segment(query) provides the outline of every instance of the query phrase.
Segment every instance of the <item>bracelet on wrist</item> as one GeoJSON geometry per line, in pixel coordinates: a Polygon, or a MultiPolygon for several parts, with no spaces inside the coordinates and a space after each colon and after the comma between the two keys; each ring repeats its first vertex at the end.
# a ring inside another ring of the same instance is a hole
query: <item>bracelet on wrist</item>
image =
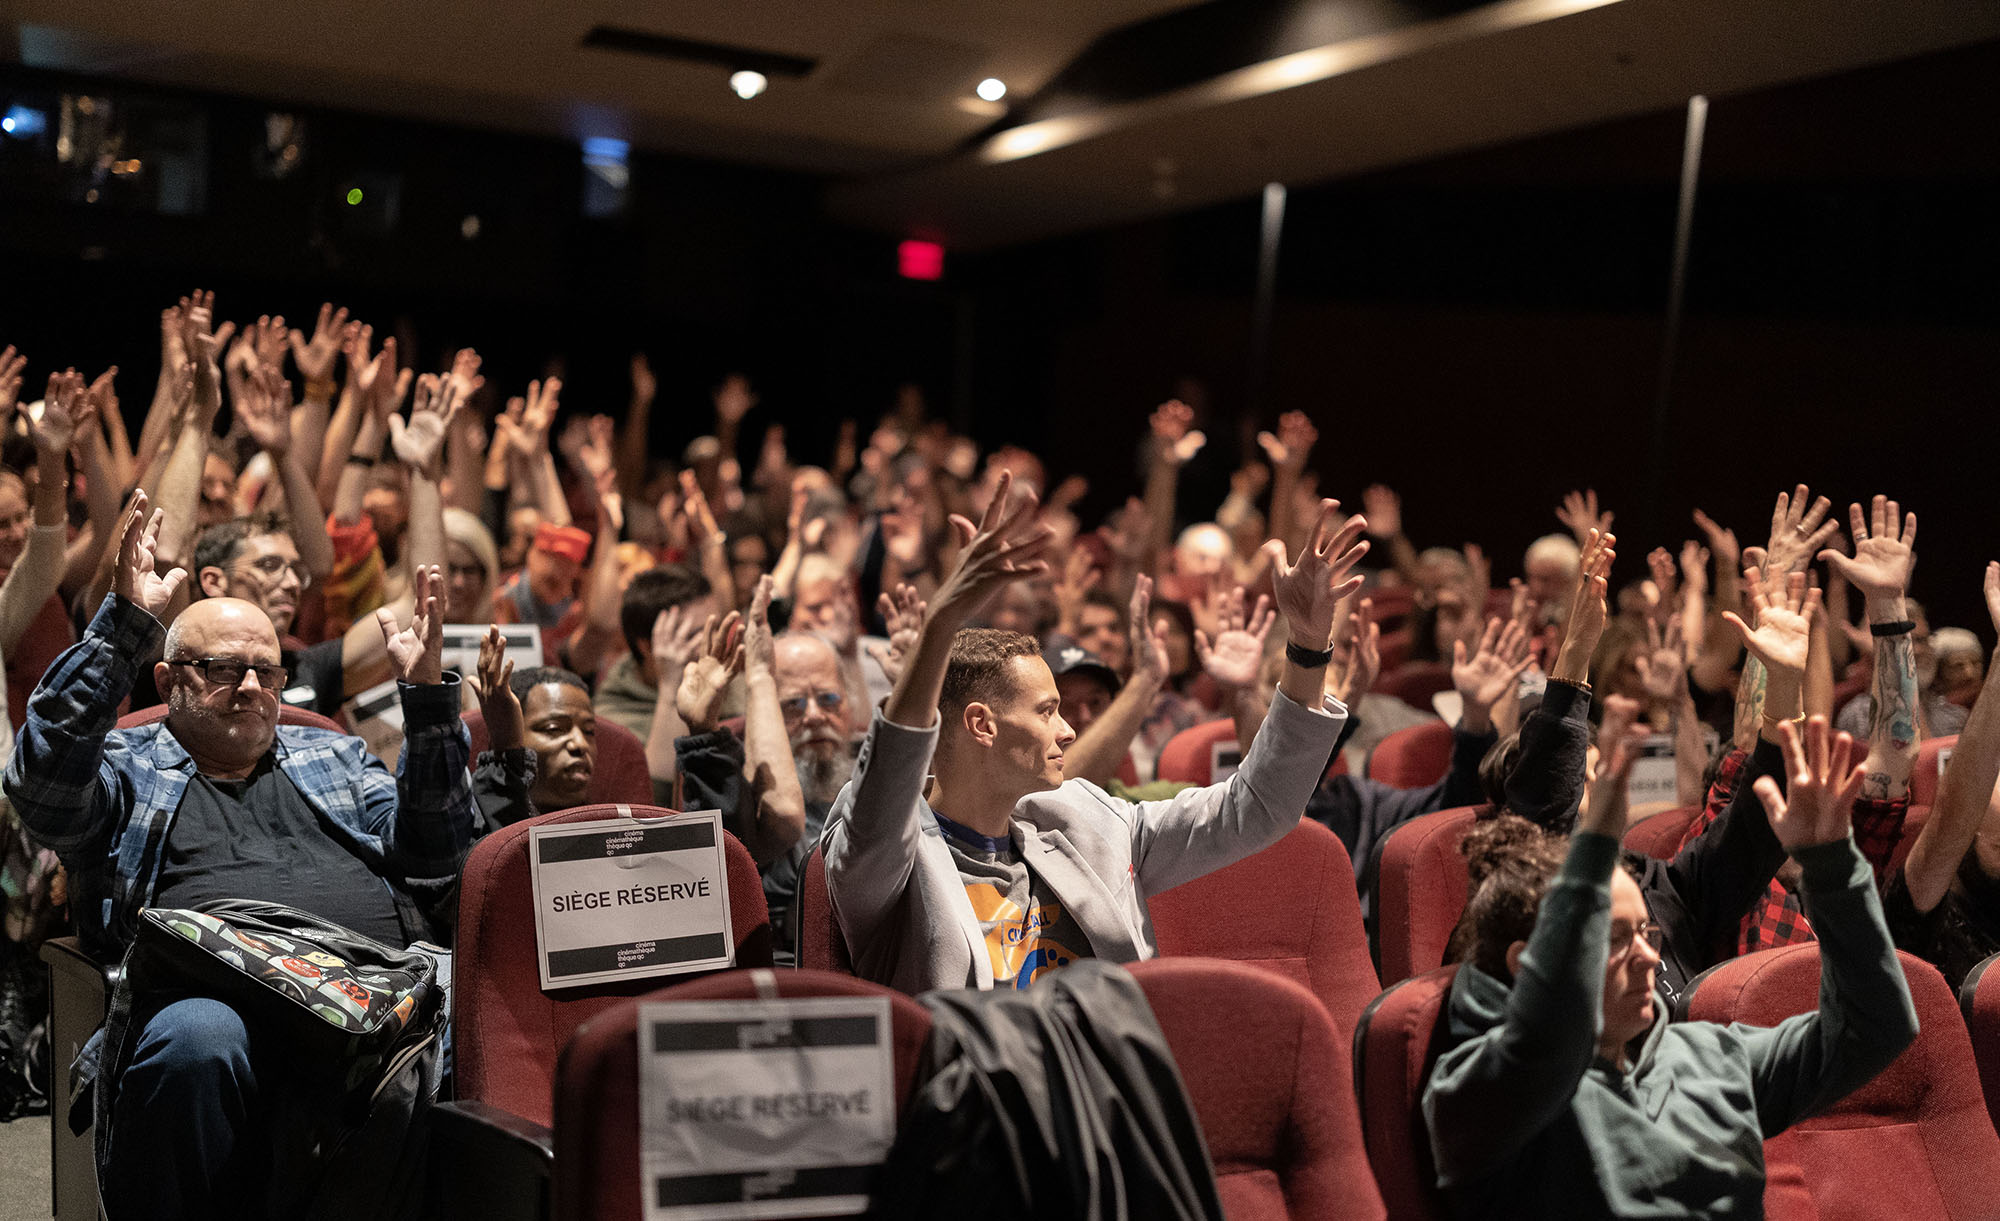
{"type": "Polygon", "coordinates": [[[308,380],[305,385],[304,398],[315,401],[331,401],[338,389],[336,382],[329,378],[308,380]]]}
{"type": "Polygon", "coordinates": [[[1869,629],[1872,635],[1879,638],[1891,637],[1913,633],[1916,625],[1913,621],[1905,619],[1896,621],[1877,623],[1871,623],[1869,629]]]}
{"type": "Polygon", "coordinates": [[[1591,684],[1586,680],[1569,679],[1551,676],[1545,681],[1574,688],[1586,695],[1591,695],[1593,690],[1591,684]]]}
{"type": "Polygon", "coordinates": [[[1333,649],[1313,650],[1307,649],[1293,642],[1288,641],[1285,647],[1285,655],[1288,662],[1305,669],[1323,668],[1330,664],[1333,654],[1333,649]]]}

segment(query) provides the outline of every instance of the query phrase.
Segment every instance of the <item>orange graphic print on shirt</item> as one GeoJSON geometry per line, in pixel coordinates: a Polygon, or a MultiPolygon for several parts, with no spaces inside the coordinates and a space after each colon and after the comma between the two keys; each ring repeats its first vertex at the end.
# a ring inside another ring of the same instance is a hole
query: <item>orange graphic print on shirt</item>
{"type": "Polygon", "coordinates": [[[985,938],[995,984],[1012,983],[1016,989],[1026,990],[1041,972],[1066,965],[1079,956],[1054,940],[1045,940],[1042,933],[1062,921],[1061,905],[1053,901],[1032,900],[1026,914],[996,885],[984,883],[967,884],[966,893],[977,918],[986,929],[985,938]]]}

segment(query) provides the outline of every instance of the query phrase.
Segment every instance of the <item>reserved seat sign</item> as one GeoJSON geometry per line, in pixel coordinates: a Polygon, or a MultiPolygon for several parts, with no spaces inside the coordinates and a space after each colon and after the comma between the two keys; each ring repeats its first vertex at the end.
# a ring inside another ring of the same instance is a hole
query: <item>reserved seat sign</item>
{"type": "Polygon", "coordinates": [[[896,1120],[888,998],[876,996],[646,1003],[639,1008],[641,1192],[648,1221],[699,1221],[844,1215],[865,1212],[870,1182],[893,1142],[896,1120]]]}
{"type": "Polygon", "coordinates": [[[733,964],[734,946],[721,815],[714,810],[661,819],[623,818],[533,827],[529,837],[541,986],[548,989],[722,968],[733,964]]]}

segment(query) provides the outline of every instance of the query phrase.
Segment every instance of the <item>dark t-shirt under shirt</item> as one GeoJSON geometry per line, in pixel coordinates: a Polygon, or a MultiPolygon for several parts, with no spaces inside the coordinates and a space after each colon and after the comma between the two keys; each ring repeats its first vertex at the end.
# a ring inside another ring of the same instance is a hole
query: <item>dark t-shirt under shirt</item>
{"type": "Polygon", "coordinates": [[[387,885],[336,836],[267,753],[248,779],[233,781],[196,775],[188,783],[170,830],[153,907],[192,908],[221,897],[285,903],[397,948],[408,943],[387,885]]]}

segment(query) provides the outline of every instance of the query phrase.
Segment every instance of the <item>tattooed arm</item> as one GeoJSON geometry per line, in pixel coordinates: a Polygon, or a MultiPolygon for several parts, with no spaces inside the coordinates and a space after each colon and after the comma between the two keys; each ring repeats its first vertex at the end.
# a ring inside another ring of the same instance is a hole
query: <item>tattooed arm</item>
{"type": "MultiPolygon", "coordinates": [[[[1864,799],[1893,800],[1906,796],[1918,749],[1918,691],[1911,631],[1905,627],[1891,635],[1876,635],[1869,750],[1865,764],[1864,799]]],[[[1878,494],[1873,500],[1871,516],[1857,503],[1849,511],[1856,555],[1851,559],[1836,550],[1822,551],[1820,558],[1832,564],[1864,595],[1867,619],[1872,627],[1908,624],[1907,586],[1914,559],[1915,513],[1904,516],[1898,503],[1878,494]]]]}

